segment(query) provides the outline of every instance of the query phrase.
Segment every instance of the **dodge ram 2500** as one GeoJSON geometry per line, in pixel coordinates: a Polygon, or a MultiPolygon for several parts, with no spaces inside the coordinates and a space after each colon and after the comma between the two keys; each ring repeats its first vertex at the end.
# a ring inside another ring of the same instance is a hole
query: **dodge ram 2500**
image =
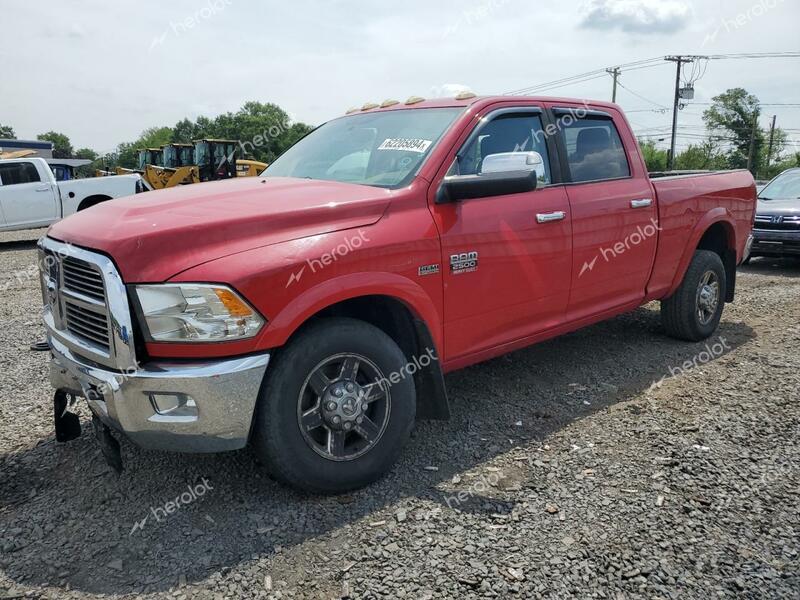
{"type": "Polygon", "coordinates": [[[146,190],[140,175],[126,175],[102,178],[72,179],[68,181],[58,181],[46,160],[41,158],[24,158],[18,159],[0,160],[0,231],[7,231],[43,227],[47,226],[62,218],[110,199],[131,195],[146,190]]]}
{"type": "Polygon", "coordinates": [[[665,333],[692,342],[708,338],[717,328],[725,303],[734,300],[736,268],[747,252],[755,210],[755,184],[747,170],[649,178],[634,134],[617,104],[548,98],[463,97],[368,106],[322,125],[279,157],[261,176],[159,191],[140,198],[104,204],[55,224],[40,242],[45,324],[52,356],[51,379],[56,391],[57,438],[65,440],[78,435],[79,425],[65,408],[71,397],[86,397],[106,453],[119,467],[119,445],[110,430],[116,430],[144,448],[189,452],[228,451],[252,444],[271,472],[282,481],[307,490],[332,493],[363,486],[384,474],[398,457],[417,418],[447,418],[449,411],[443,374],[615,316],[659,299],[665,333]]]}

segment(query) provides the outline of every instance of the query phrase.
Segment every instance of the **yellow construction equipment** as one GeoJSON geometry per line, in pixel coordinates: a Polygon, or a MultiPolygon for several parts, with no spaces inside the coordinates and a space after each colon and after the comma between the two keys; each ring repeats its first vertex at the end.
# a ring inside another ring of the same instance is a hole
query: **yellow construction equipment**
{"type": "Polygon", "coordinates": [[[144,177],[154,189],[160,189],[200,182],[198,167],[194,163],[194,145],[188,144],[171,143],[161,147],[160,152],[163,166],[152,164],[146,164],[144,170],[144,177]]]}
{"type": "Polygon", "coordinates": [[[259,175],[267,168],[268,163],[253,160],[243,159],[236,159],[236,173],[237,177],[254,177],[259,175]]]}
{"type": "Polygon", "coordinates": [[[139,173],[152,189],[162,189],[182,185],[238,177],[258,176],[268,165],[260,161],[236,159],[236,154],[239,141],[208,138],[197,140],[192,144],[170,143],[158,148],[142,148],[137,151],[137,169],[118,167],[113,171],[97,170],[94,176],[103,176],[139,173]]]}

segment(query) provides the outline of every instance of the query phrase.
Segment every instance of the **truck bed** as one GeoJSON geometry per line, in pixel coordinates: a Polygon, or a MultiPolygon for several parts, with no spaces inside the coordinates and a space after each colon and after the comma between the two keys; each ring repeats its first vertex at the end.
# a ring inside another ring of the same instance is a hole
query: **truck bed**
{"type": "Polygon", "coordinates": [[[651,180],[657,197],[660,227],[659,238],[654,266],[648,289],[648,297],[659,298],[672,292],[681,279],[691,257],[686,255],[687,248],[695,248],[698,241],[692,238],[702,234],[716,218],[726,216],[736,225],[725,233],[734,237],[738,263],[742,259],[745,245],[751,230],[754,217],[756,192],[752,177],[747,170],[732,171],[698,172],[663,172],[651,180]]]}

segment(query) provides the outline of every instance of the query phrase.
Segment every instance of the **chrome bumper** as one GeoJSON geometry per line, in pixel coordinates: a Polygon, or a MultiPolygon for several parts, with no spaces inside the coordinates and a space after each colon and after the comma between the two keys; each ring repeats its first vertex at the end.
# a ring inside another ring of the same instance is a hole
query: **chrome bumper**
{"type": "Polygon", "coordinates": [[[742,261],[747,260],[750,256],[752,248],[754,241],[754,236],[752,231],[748,236],[743,254],[742,261]]]}
{"type": "Polygon", "coordinates": [[[767,254],[779,255],[786,254],[800,254],[800,230],[796,231],[778,230],[753,230],[754,239],[751,252],[758,255],[767,254]]]}
{"type": "Polygon", "coordinates": [[[106,370],[81,359],[66,346],[52,336],[48,336],[51,349],[50,379],[53,386],[86,398],[91,410],[108,426],[123,433],[138,446],[149,449],[197,453],[229,451],[243,448],[247,443],[259,390],[271,355],[263,354],[239,358],[210,361],[174,362],[155,362],[122,372],[106,370]]]}

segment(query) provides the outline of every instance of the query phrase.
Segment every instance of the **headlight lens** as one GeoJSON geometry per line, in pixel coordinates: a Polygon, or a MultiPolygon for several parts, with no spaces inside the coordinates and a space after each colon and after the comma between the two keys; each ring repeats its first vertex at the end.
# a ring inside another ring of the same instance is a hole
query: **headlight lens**
{"type": "Polygon", "coordinates": [[[184,342],[206,342],[235,340],[253,337],[263,327],[264,319],[234,291],[227,286],[208,284],[163,284],[135,286],[136,291],[151,338],[155,341],[184,342]]]}

